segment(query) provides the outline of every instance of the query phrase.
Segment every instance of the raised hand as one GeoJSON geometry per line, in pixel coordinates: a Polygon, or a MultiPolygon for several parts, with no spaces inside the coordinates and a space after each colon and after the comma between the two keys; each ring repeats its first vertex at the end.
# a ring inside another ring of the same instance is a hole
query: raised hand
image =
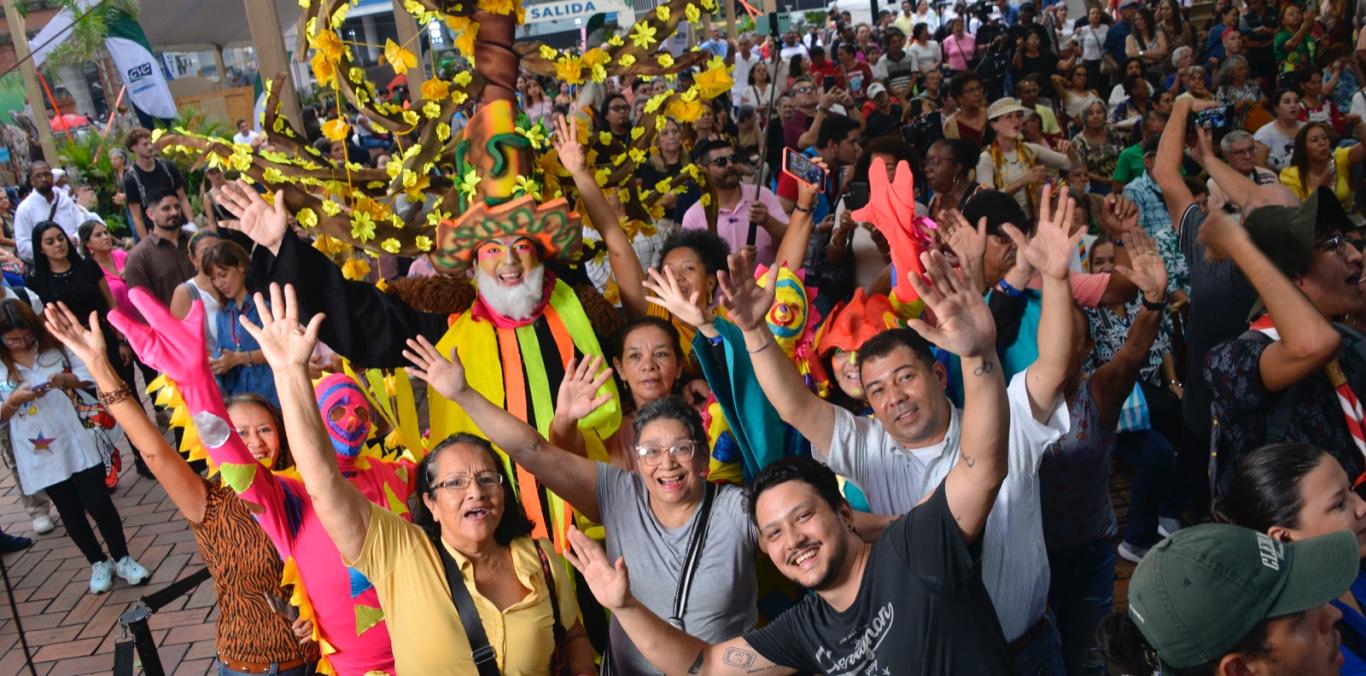
{"type": "Polygon", "coordinates": [[[1035,235],[1028,240],[1015,225],[1007,224],[1002,228],[1017,246],[1017,255],[1024,258],[1030,265],[1044,275],[1057,279],[1067,279],[1069,263],[1081,238],[1085,233],[1081,228],[1074,234],[1070,234],[1075,206],[1071,197],[1065,194],[1052,209],[1052,185],[1043,187],[1041,199],[1040,216],[1035,235]]]}
{"type": "Polygon", "coordinates": [[[908,274],[908,281],[936,319],[936,325],[932,326],[921,319],[909,319],[909,326],[930,342],[963,358],[982,356],[995,349],[996,331],[994,320],[981,292],[972,286],[962,271],[953,269],[940,251],[931,251],[921,253],[921,262],[928,277],[928,281],[913,273],[908,274]]]}
{"type": "Polygon", "coordinates": [[[408,349],[403,351],[403,356],[413,365],[408,368],[408,374],[428,384],[440,394],[448,399],[452,400],[469,389],[463,365],[455,348],[451,350],[449,358],[443,357],[431,342],[423,335],[407,341],[408,349]]]}
{"type": "Polygon", "coordinates": [[[106,344],[99,324],[98,313],[92,311],[88,320],[88,326],[81,323],[63,302],[48,303],[44,309],[44,316],[47,329],[75,355],[92,370],[95,365],[109,365],[106,344]]]}
{"type": "Polygon", "coordinates": [[[984,259],[987,241],[987,217],[981,217],[975,229],[960,212],[954,209],[944,211],[945,218],[939,223],[940,228],[934,232],[942,232],[942,240],[956,256],[960,266],[967,270],[979,288],[985,286],[984,277],[984,259]]]}
{"type": "Polygon", "coordinates": [[[195,300],[184,319],[178,319],[144,288],[130,288],[129,299],[146,323],[132,317],[119,308],[112,309],[108,315],[110,323],[124,335],[141,361],[181,385],[198,382],[208,382],[212,375],[205,346],[205,325],[203,304],[195,300]]]}
{"type": "Polygon", "coordinates": [[[664,266],[662,271],[655,269],[647,270],[648,279],[644,280],[643,285],[652,295],[647,297],[647,301],[663,308],[679,319],[696,328],[711,323],[715,316],[705,307],[701,299],[701,290],[694,290],[688,297],[684,297],[669,266],[664,266]]]}
{"type": "Polygon", "coordinates": [[[1100,225],[1113,239],[1126,239],[1129,233],[1138,230],[1139,209],[1135,203],[1121,195],[1113,192],[1106,196],[1103,202],[1103,207],[1100,211],[1100,225]]]}
{"type": "Polygon", "coordinates": [[[284,206],[283,191],[276,191],[273,205],[266,202],[250,185],[240,179],[234,182],[228,182],[220,190],[221,198],[220,203],[239,220],[236,228],[252,239],[256,244],[266,248],[273,253],[277,253],[288,226],[288,215],[284,206]]]}
{"type": "Polygon", "coordinates": [[[603,368],[603,358],[595,355],[590,358],[571,358],[565,369],[566,376],[562,380],[557,397],[555,410],[556,414],[575,421],[586,417],[613,398],[610,392],[598,394],[599,389],[613,376],[611,370],[603,368]]]}
{"type": "Polygon", "coordinates": [[[766,328],[766,317],[775,299],[777,266],[771,267],[766,276],[766,284],[761,288],[754,278],[753,256],[748,250],[728,257],[729,271],[718,272],[718,287],[723,307],[727,310],[728,319],[744,332],[766,328]]]}
{"type": "Polygon", "coordinates": [[[564,556],[583,577],[596,599],[608,610],[615,611],[625,607],[630,597],[629,577],[623,558],[619,556],[615,562],[610,562],[603,548],[572,525],[568,532],[570,547],[565,549],[564,556]]]}
{"type": "Polygon", "coordinates": [[[298,303],[293,285],[286,285],[282,290],[279,284],[271,283],[270,288],[271,300],[268,307],[262,293],[255,293],[254,301],[263,325],[258,326],[244,316],[239,317],[240,324],[257,341],[264,356],[272,369],[280,370],[295,366],[307,367],[317,341],[318,334],[324,315],[320,313],[313,316],[306,327],[301,325],[298,318],[298,303]]]}
{"type": "Polygon", "coordinates": [[[1147,301],[1158,303],[1165,299],[1167,290],[1167,271],[1165,265],[1157,251],[1154,240],[1143,230],[1137,229],[1128,234],[1125,240],[1125,246],[1130,258],[1130,266],[1116,265],[1116,271],[1126,277],[1140,289],[1147,301]]]}
{"type": "Polygon", "coordinates": [[[585,158],[582,147],[578,138],[577,120],[573,118],[567,119],[563,114],[554,115],[553,144],[560,162],[570,174],[576,174],[585,170],[585,158]]]}

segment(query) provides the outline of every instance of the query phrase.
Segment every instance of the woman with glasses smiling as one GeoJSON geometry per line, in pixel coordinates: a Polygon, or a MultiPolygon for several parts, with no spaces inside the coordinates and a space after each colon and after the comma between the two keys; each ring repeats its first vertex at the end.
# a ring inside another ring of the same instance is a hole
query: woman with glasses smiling
{"type": "MultiPolygon", "coordinates": [[[[664,396],[645,405],[633,417],[635,472],[570,453],[542,439],[534,429],[490,402],[465,382],[464,367],[453,351],[449,360],[423,338],[409,342],[410,373],[463,408],[473,422],[515,462],[575,506],[585,517],[606,527],[608,557],[623,557],[632,570],[632,592],[653,611],[696,637],[712,641],[752,628],[756,621],[755,528],[745,517],[742,488],[707,483],[708,447],[700,416],[680,396],[664,396]],[[689,563],[696,538],[695,564],[689,563]],[[691,579],[700,581],[689,586],[680,583],[691,579]]],[[[658,674],[641,655],[615,620],[604,673],[658,674]]],[[[610,374],[597,359],[584,366],[571,361],[566,372],[586,386],[575,388],[581,401],[572,402],[590,410],[605,403],[593,395],[610,374]]]]}

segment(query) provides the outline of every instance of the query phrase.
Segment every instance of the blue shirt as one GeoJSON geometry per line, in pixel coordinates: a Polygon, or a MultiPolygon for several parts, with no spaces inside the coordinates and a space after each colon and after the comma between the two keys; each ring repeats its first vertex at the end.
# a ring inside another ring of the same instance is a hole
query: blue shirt
{"type": "MultiPolygon", "coordinates": [[[[1366,675],[1366,655],[1355,653],[1350,646],[1356,643],[1366,642],[1366,617],[1339,600],[1335,599],[1330,602],[1342,612],[1342,620],[1339,625],[1343,635],[1343,639],[1340,650],[1344,658],[1344,663],[1339,673],[1345,675],[1366,675]],[[1349,641],[1349,633],[1357,636],[1357,641],[1349,641]]],[[[1350,590],[1359,605],[1366,603],[1366,573],[1359,573],[1350,590]]]]}
{"type": "MultiPolygon", "coordinates": [[[[240,308],[230,300],[225,302],[215,318],[217,331],[213,352],[216,357],[226,350],[244,352],[259,350],[261,345],[240,325],[239,317],[245,317],[260,327],[261,321],[254,302],[247,298],[240,308]]],[[[265,398],[278,408],[279,402],[271,368],[266,364],[251,364],[237,367],[216,377],[225,399],[240,394],[255,393],[265,398]]]]}
{"type": "Polygon", "coordinates": [[[1104,51],[1122,66],[1127,58],[1125,53],[1127,37],[1132,33],[1132,25],[1125,21],[1117,21],[1108,29],[1103,47],[1104,51]]]}

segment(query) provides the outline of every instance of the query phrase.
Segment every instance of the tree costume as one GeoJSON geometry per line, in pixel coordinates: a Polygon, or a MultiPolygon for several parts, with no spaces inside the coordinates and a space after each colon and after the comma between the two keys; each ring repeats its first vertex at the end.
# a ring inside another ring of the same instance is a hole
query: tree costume
{"type": "MultiPolygon", "coordinates": [[[[524,237],[537,243],[541,264],[572,262],[580,247],[581,227],[564,194],[574,187],[546,142],[545,128],[525,123],[515,107],[518,67],[572,85],[619,76],[672,77],[711,56],[698,50],[676,57],[658,48],[683,20],[698,22],[702,11],[715,12],[716,0],[675,0],[641,16],[625,38],[615,36],[579,56],[512,39],[525,10],[516,0],[441,1],[409,0],[402,5],[423,24],[440,20],[456,34],[456,47],[474,68],[426,81],[409,107],[383,101],[336,32],[350,7],[345,0],[302,0],[299,36],[313,51],[311,62],[316,80],[362,113],[377,131],[393,133],[400,148],[384,171],[326,158],[302,141],[278,110],[279,77],[270,87],[265,124],[267,142],[260,151],[183,131],[154,139],[166,150],[200,154],[208,165],[238,170],[270,191],[283,191],[285,204],[302,227],[319,231],[312,247],[288,233],[275,256],[259,246],[253,256],[253,281],[295,284],[302,317],[327,312],[320,339],[334,350],[367,369],[404,367],[405,340],[422,334],[443,350],[458,349],[472,387],[547,435],[565,363],[577,355],[602,355],[597,336],[612,334],[620,321],[589,284],[573,287],[548,266],[540,305],[532,316],[520,319],[499,315],[478,293],[451,292],[459,282],[407,283],[396,295],[357,281],[370,267],[362,255],[428,253],[440,272],[464,273],[478,245],[498,237],[524,237]],[[479,108],[460,135],[452,134],[449,119],[472,96],[479,108]],[[347,257],[340,269],[324,253],[347,257]],[[423,206],[428,195],[437,199],[430,209],[423,206]],[[433,298],[455,302],[438,307],[433,298]]],[[[712,58],[689,89],[652,96],[627,140],[582,129],[586,159],[599,185],[615,191],[629,218],[652,221],[660,195],[686,187],[676,178],[637,188],[634,177],[666,117],[685,122],[699,118],[708,100],[729,90],[732,84],[725,62],[712,58]]],[[[551,537],[561,549],[573,511],[526,472],[512,466],[519,498],[535,526],[534,537],[551,537]]],[[[614,400],[580,422],[590,454],[605,458],[601,441],[615,431],[622,417],[614,383],[603,385],[614,400]]],[[[478,432],[461,411],[433,392],[429,398],[433,440],[458,431],[478,432]]],[[[391,40],[384,56],[397,74],[417,66],[417,56],[391,40]]],[[[336,141],[351,131],[339,114],[323,123],[323,134],[336,141]]],[[[691,164],[682,172],[695,178],[703,175],[691,164]]]]}

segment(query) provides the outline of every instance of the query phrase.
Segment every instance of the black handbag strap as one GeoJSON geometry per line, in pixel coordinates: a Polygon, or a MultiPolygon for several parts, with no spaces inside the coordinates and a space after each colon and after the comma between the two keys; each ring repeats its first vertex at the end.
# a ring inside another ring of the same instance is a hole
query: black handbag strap
{"type": "Polygon", "coordinates": [[[561,649],[566,632],[561,622],[561,616],[556,583],[548,556],[544,547],[538,539],[533,541],[538,554],[542,571],[548,590],[554,624],[553,633],[557,652],[561,649]]]}
{"type": "Polygon", "coordinates": [[[683,617],[692,582],[695,576],[709,523],[709,520],[717,490],[716,485],[705,481],[704,496],[697,519],[689,537],[685,562],[680,577],[673,604],[673,612],[668,622],[677,628],[683,629],[683,617]]]}
{"type": "Polygon", "coordinates": [[[497,664],[495,651],[490,645],[477,611],[456,562],[439,538],[433,536],[432,543],[440,557],[452,599],[472,650],[472,656],[479,676],[499,676],[500,672],[497,664]]]}

